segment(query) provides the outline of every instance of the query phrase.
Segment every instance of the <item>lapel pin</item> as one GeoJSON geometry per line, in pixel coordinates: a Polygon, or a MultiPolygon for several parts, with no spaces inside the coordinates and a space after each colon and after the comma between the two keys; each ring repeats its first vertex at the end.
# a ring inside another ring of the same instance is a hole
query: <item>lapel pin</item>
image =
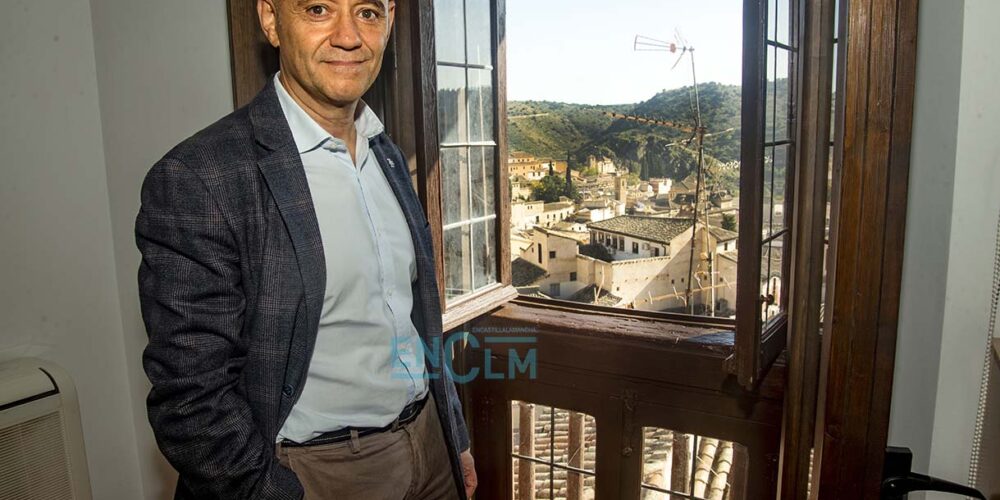
{"type": "Polygon", "coordinates": [[[390,168],[395,168],[395,165],[392,159],[387,158],[387,162],[390,168]]]}

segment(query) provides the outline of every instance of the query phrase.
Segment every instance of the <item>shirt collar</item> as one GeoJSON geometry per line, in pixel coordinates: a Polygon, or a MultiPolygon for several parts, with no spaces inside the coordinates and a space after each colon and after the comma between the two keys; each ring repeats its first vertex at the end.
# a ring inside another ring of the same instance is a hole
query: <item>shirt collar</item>
{"type": "MultiPolygon", "coordinates": [[[[287,91],[279,78],[280,72],[274,75],[274,84],[281,107],[291,131],[299,153],[303,154],[324,145],[328,141],[345,145],[342,139],[333,137],[310,116],[287,91]]],[[[359,144],[362,140],[366,142],[384,132],[384,125],[378,117],[364,101],[359,101],[359,112],[355,122],[359,144]]]]}

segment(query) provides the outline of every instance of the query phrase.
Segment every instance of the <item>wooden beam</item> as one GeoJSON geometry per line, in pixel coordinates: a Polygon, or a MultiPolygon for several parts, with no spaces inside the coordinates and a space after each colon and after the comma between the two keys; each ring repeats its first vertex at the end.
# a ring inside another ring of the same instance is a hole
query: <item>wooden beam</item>
{"type": "MultiPolygon", "coordinates": [[[[535,438],[535,416],[534,411],[535,405],[529,403],[521,402],[519,406],[519,428],[518,453],[523,456],[535,457],[535,450],[534,446],[535,438]]],[[[534,500],[535,496],[534,477],[534,462],[527,460],[519,460],[518,469],[518,499],[534,500]]]]}

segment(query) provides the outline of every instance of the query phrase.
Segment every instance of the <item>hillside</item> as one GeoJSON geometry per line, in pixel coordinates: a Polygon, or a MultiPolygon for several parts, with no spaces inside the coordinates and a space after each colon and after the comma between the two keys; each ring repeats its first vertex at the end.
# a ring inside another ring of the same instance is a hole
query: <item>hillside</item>
{"type": "Polygon", "coordinates": [[[601,113],[606,112],[629,112],[635,105],[605,106],[585,105],[536,101],[513,101],[508,103],[508,133],[512,150],[527,152],[537,156],[565,159],[568,151],[577,151],[592,141],[613,124],[613,120],[601,113]]]}
{"type": "MultiPolygon", "coordinates": [[[[582,165],[589,155],[607,156],[644,179],[655,177],[685,178],[695,169],[696,161],[693,151],[669,144],[688,138],[690,134],[664,127],[623,120],[615,120],[601,113],[607,111],[630,114],[693,125],[693,93],[690,86],[662,92],[642,103],[611,106],[600,106],[547,102],[521,101],[508,103],[508,130],[511,150],[527,152],[540,157],[564,158],[570,153],[572,165],[582,165]]],[[[699,87],[702,116],[709,133],[735,129],[706,139],[706,155],[725,163],[738,160],[740,152],[740,127],[741,88],[737,86],[708,83],[699,87]]],[[[778,81],[779,99],[787,97],[787,81],[778,81]]],[[[784,132],[784,126],[779,125],[779,134],[784,132]]]]}

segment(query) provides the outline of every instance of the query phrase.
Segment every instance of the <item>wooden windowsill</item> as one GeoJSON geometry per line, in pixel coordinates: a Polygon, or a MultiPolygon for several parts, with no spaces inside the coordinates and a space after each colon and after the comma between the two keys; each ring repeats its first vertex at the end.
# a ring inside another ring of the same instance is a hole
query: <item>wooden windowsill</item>
{"type": "Polygon", "coordinates": [[[530,322],[538,326],[590,336],[647,343],[651,346],[688,347],[701,351],[708,351],[728,355],[733,347],[735,324],[732,319],[670,315],[654,312],[579,304],[565,301],[519,296],[495,313],[493,317],[503,317],[520,322],[530,322]]]}
{"type": "Polygon", "coordinates": [[[479,316],[483,315],[517,297],[519,292],[511,285],[497,284],[489,288],[468,297],[461,298],[459,302],[449,305],[442,317],[443,331],[448,332],[479,316]]]}
{"type": "MultiPolygon", "coordinates": [[[[693,324],[631,310],[598,311],[564,304],[560,301],[531,298],[522,296],[475,320],[469,329],[481,344],[474,351],[489,348],[494,357],[506,358],[508,351],[517,352],[522,360],[530,349],[535,349],[541,379],[547,367],[598,373],[626,379],[642,379],[680,386],[737,394],[747,393],[726,369],[727,361],[734,355],[734,327],[730,325],[699,324],[698,317],[693,324]],[[505,336],[520,337],[507,346],[500,339],[505,336]],[[533,342],[523,343],[523,337],[531,337],[533,342]]],[[[779,360],[753,392],[760,397],[781,399],[783,393],[785,371],[784,364],[779,360]]],[[[482,356],[474,354],[473,360],[482,356]]]]}

